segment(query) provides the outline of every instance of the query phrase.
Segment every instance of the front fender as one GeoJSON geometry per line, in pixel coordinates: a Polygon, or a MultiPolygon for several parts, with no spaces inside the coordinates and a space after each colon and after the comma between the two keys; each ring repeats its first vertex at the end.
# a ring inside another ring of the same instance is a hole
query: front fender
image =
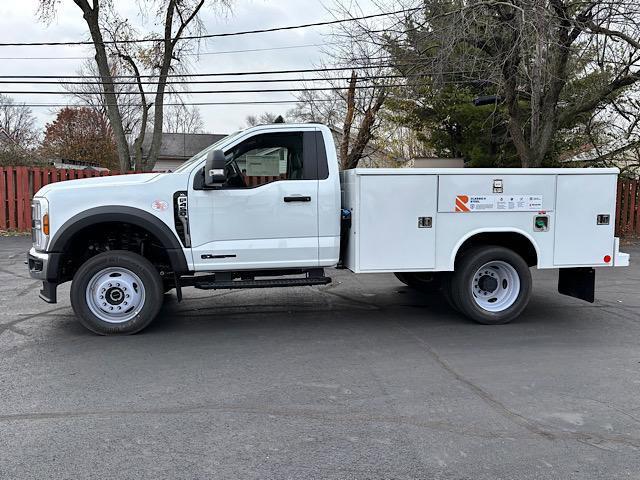
{"type": "Polygon", "coordinates": [[[90,226],[108,222],[115,222],[130,223],[145,229],[159,240],[166,250],[174,273],[187,273],[189,270],[186,258],[181,243],[175,234],[162,220],[143,210],[132,207],[114,205],[91,208],[68,219],[55,233],[49,244],[48,253],[62,253],[65,247],[76,233],[90,226]]]}

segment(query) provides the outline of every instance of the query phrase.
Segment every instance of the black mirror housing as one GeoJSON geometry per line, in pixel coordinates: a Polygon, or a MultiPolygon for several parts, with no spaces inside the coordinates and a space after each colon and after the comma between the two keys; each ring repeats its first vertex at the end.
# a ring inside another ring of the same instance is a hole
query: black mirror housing
{"type": "Polygon", "coordinates": [[[226,158],[224,152],[221,150],[214,150],[207,154],[204,173],[204,183],[206,187],[213,187],[220,186],[226,182],[226,168],[225,170],[226,158]]]}

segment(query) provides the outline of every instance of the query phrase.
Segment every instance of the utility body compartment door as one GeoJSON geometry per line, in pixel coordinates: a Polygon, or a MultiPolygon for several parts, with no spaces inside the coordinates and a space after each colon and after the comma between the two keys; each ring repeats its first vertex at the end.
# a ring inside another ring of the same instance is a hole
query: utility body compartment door
{"type": "Polygon", "coordinates": [[[389,270],[398,271],[419,271],[432,269],[435,265],[435,231],[436,227],[437,175],[360,175],[358,222],[359,262],[359,271],[389,270]]]}
{"type": "Polygon", "coordinates": [[[616,175],[608,174],[599,175],[570,174],[566,175],[558,175],[557,184],[554,262],[556,266],[588,266],[607,265],[603,257],[614,255],[614,230],[616,195],[616,175]],[[608,216],[608,222],[602,217],[598,220],[599,216],[608,216]]]}

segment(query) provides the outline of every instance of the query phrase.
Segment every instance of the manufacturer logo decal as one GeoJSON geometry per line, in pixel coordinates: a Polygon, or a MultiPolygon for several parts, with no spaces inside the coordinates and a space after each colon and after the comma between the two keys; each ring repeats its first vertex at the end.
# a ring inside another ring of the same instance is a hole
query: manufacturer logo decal
{"type": "Polygon", "coordinates": [[[168,209],[168,204],[166,201],[160,200],[154,200],[152,204],[152,208],[155,210],[160,211],[164,211],[168,209]]]}
{"type": "Polygon", "coordinates": [[[455,205],[455,211],[458,212],[468,212],[470,211],[469,204],[469,196],[467,195],[458,195],[456,196],[455,205]]]}

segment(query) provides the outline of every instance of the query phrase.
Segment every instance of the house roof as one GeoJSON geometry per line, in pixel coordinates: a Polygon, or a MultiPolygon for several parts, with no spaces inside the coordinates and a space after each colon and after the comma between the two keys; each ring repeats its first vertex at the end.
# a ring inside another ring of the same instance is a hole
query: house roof
{"type": "MultiPolygon", "coordinates": [[[[226,134],[197,134],[175,133],[164,133],[163,131],[161,145],[158,157],[160,159],[173,158],[186,160],[207,147],[218,141],[226,136],[226,134]]],[[[152,134],[148,133],[145,137],[143,144],[143,153],[145,157],[148,155],[152,139],[152,134]]]]}

